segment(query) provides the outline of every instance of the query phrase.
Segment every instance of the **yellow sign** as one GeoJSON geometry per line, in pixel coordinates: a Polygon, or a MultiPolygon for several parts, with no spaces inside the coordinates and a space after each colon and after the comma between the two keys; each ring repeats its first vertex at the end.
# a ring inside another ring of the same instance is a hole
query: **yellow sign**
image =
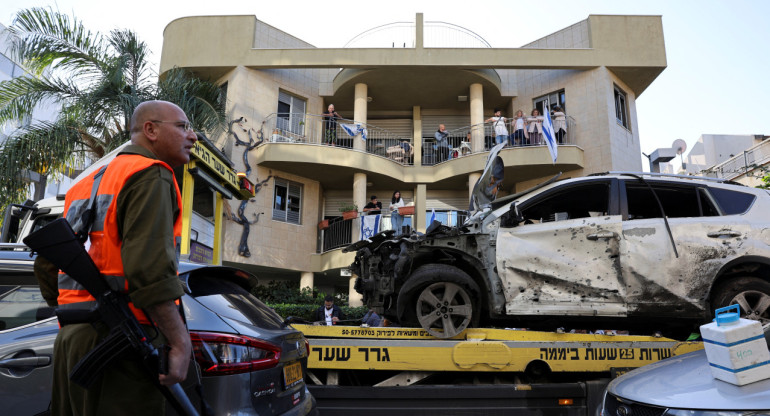
{"type": "Polygon", "coordinates": [[[237,175],[228,165],[221,160],[212,152],[207,149],[197,140],[192,151],[192,155],[201,162],[212,172],[213,172],[223,180],[233,191],[238,192],[240,188],[239,185],[237,175]]]}
{"type": "Polygon", "coordinates": [[[308,368],[416,371],[494,371],[511,372],[524,371],[532,361],[544,362],[553,372],[604,372],[626,368],[635,368],[667,358],[704,348],[701,342],[680,342],[672,339],[643,336],[616,336],[581,334],[561,334],[549,332],[504,330],[477,328],[469,329],[451,339],[438,339],[419,328],[370,328],[364,327],[293,325],[304,333],[310,345],[308,368]]]}

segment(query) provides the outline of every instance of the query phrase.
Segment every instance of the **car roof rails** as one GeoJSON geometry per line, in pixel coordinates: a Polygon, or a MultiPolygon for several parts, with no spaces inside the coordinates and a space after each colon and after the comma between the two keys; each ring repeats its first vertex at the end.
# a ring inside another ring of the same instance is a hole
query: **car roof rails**
{"type": "Polygon", "coordinates": [[[647,177],[663,177],[683,179],[709,181],[719,183],[727,183],[735,185],[744,186],[743,184],[722,178],[716,178],[700,176],[664,173],[644,172],[620,171],[607,171],[609,172],[594,173],[587,176],[604,176],[609,175],[632,176],[636,177],[640,176],[647,177]]]}

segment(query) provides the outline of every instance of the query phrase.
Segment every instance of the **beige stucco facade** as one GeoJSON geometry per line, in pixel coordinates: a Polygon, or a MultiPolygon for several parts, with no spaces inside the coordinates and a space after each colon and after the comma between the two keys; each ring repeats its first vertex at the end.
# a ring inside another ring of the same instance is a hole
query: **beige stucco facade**
{"type": "MultiPolygon", "coordinates": [[[[558,92],[565,96],[573,141],[560,146],[557,162],[553,163],[545,146],[515,147],[500,152],[507,170],[502,193],[513,193],[562,171],[571,177],[607,170],[641,170],[635,100],[667,65],[660,16],[593,16],[520,48],[427,48],[422,46],[422,15],[417,14],[415,48],[317,48],[251,16],[209,16],[178,18],[165,28],[160,73],[178,65],[226,86],[228,115],[232,119],[245,118],[233,130],[241,140],[264,138],[265,142],[248,153],[252,182],[264,183],[245,210],[246,218],[259,220],[250,226],[249,240],[250,258],[237,254],[243,226],[229,220],[225,229],[224,260],[252,267],[264,279],[294,279],[330,291],[333,287],[346,291],[350,280],[339,271],[352,261],[352,255],[335,250],[324,252],[324,241],[317,225],[322,219],[339,215],[335,208],[342,201],[355,202],[360,207],[375,193],[386,207],[394,189],[400,190],[405,201],[418,209],[412,225],[418,230],[426,229],[425,211],[458,212],[467,208],[468,195],[486,160],[483,131],[469,130],[474,154],[440,163],[426,163],[424,152],[431,152],[430,141],[440,121],[472,126],[492,116],[492,108],[502,108],[504,117],[512,117],[519,108],[529,115],[537,98],[558,92]],[[332,102],[342,117],[369,125],[370,132],[382,124],[405,129],[400,136],[414,145],[413,163],[398,162],[368,150],[358,135],[350,148],[323,146],[320,141],[299,143],[270,142],[280,96],[292,96],[304,105],[303,131],[322,131],[320,115],[332,102]],[[302,192],[299,224],[273,219],[276,178],[298,184],[302,192]],[[622,91],[626,117],[623,126],[616,115],[617,91],[622,91]]],[[[237,170],[244,171],[243,146],[236,146],[230,134],[214,139],[235,162],[237,170]]],[[[231,212],[238,210],[238,201],[232,201],[231,212]]]]}

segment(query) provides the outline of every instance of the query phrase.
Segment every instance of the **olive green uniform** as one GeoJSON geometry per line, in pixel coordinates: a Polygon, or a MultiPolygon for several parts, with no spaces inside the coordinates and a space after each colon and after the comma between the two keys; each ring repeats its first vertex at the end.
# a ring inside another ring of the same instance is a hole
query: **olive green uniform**
{"type": "MultiPolygon", "coordinates": [[[[183,290],[177,275],[178,258],[176,250],[171,243],[174,239],[173,227],[175,219],[180,215],[174,183],[174,176],[168,169],[156,165],[134,174],[119,192],[117,200],[117,224],[122,243],[121,254],[125,272],[129,285],[129,297],[136,307],[144,308],[181,297],[183,290]]],[[[131,359],[121,360],[108,368],[98,380],[87,390],[71,382],[68,376],[79,360],[107,334],[106,327],[97,329],[89,324],[74,324],[61,327],[54,346],[54,375],[52,405],[52,415],[155,415],[164,413],[165,400],[136,361],[131,359]]],[[[152,153],[142,147],[129,145],[121,153],[138,154],[149,158],[156,159],[152,153]]],[[[160,333],[150,328],[148,335],[159,335],[153,341],[157,346],[165,341],[160,333]]],[[[51,285],[41,285],[42,291],[46,287],[51,285]]],[[[44,297],[49,298],[50,294],[44,293],[44,297]]]]}

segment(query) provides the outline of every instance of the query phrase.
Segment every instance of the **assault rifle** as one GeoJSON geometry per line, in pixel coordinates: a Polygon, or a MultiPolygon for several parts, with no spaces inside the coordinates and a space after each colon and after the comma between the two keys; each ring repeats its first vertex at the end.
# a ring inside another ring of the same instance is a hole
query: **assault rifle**
{"type": "Polygon", "coordinates": [[[199,415],[179,384],[164,386],[159,383],[158,374],[167,374],[167,351],[158,351],[128,306],[128,298],[125,294],[112,290],[101,276],[99,270],[65,218],[60,218],[23,239],[24,243],[83,286],[96,300],[96,306],[87,311],[58,308],[56,312],[62,324],[102,321],[109,329],[109,335],[78,362],[69,376],[72,381],[85,388],[89,387],[103,371],[115,361],[132,354],[139,358],[148,376],[178,413],[185,415],[199,415]]]}

